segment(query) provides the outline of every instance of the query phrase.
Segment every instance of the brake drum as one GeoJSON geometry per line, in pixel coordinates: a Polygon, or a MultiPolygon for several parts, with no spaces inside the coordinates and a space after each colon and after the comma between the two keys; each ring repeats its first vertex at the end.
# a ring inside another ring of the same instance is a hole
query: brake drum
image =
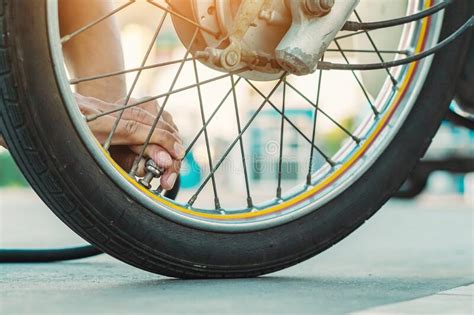
{"type": "MultiPolygon", "coordinates": [[[[173,11],[182,16],[172,15],[173,24],[180,40],[188,48],[199,24],[199,28],[196,38],[190,48],[190,53],[207,66],[219,71],[229,72],[229,69],[219,64],[217,53],[230,45],[229,37],[234,25],[236,16],[242,0],[231,1],[225,0],[170,0],[169,3],[173,11]]],[[[240,42],[242,49],[242,57],[236,69],[247,67],[253,70],[237,74],[248,79],[265,81],[279,78],[283,72],[275,60],[275,50],[291,26],[291,15],[283,0],[276,1],[266,1],[264,8],[259,12],[259,16],[250,26],[240,42]]]]}

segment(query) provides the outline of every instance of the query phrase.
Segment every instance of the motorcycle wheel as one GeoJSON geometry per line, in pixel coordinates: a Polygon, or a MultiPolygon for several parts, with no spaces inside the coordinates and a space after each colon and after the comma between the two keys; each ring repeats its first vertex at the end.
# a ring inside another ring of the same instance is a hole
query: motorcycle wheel
{"type": "MultiPolygon", "coordinates": [[[[10,151],[32,187],[61,220],[86,240],[105,252],[133,266],[164,275],[183,278],[223,278],[252,277],[280,270],[312,257],[335,244],[355,230],[374,214],[398,189],[428,147],[453,97],[455,85],[466,50],[465,38],[461,38],[435,56],[400,68],[396,73],[401,82],[388,105],[379,107],[380,117],[369,121],[378,123],[359,132],[366,132],[360,143],[348,145],[349,153],[332,165],[324,164],[312,173],[308,183],[281,198],[250,207],[230,208],[192,208],[187,202],[174,202],[140,187],[133,178],[120,169],[93,138],[72,99],[72,92],[62,64],[57,25],[57,6],[54,1],[3,1],[0,7],[1,30],[0,119],[2,131],[10,151]]],[[[406,39],[420,51],[452,33],[471,15],[473,4],[470,0],[454,1],[445,12],[418,22],[406,39]]],[[[424,5],[434,1],[420,1],[424,5]]]]}

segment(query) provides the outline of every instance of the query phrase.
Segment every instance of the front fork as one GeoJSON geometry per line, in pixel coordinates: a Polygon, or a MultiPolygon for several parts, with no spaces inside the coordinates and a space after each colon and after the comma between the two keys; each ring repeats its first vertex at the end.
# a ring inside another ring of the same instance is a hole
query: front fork
{"type": "Polygon", "coordinates": [[[301,75],[308,74],[314,72],[319,61],[330,44],[334,39],[358,4],[360,0],[305,0],[301,1],[287,0],[286,2],[291,12],[292,19],[292,23],[290,28],[276,49],[276,58],[281,67],[290,73],[301,75]]]}
{"type": "Polygon", "coordinates": [[[265,9],[267,16],[291,17],[288,21],[292,24],[276,48],[275,55],[278,64],[287,72],[298,75],[304,75],[314,72],[320,59],[358,4],[360,0],[276,0],[284,1],[284,5],[275,5],[274,0],[242,0],[240,7],[234,22],[233,30],[230,35],[230,45],[224,52],[221,59],[222,63],[230,68],[239,63],[242,52],[240,43],[244,38],[246,32],[256,17],[265,9]],[[231,60],[233,64],[228,64],[227,60],[231,60]]]}

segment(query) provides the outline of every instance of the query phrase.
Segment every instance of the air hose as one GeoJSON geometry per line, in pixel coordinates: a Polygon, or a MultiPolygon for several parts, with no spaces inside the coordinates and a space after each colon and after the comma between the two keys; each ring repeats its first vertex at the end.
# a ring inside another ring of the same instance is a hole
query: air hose
{"type": "Polygon", "coordinates": [[[0,249],[0,263],[38,263],[71,260],[90,257],[102,254],[100,250],[91,245],[85,245],[85,246],[55,249],[0,249]]]}

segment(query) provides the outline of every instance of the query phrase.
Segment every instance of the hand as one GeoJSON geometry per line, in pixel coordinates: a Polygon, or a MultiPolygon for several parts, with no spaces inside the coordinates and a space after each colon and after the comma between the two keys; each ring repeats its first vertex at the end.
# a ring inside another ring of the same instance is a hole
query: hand
{"type": "MultiPolygon", "coordinates": [[[[133,163],[139,154],[157,115],[161,109],[156,101],[150,101],[143,104],[124,110],[122,117],[112,138],[110,150],[111,155],[118,164],[128,172],[131,168],[133,163]]],[[[171,115],[164,110],[159,121],[151,136],[150,143],[145,150],[144,156],[152,159],[156,164],[165,169],[165,173],[161,176],[160,181],[162,187],[167,190],[172,189],[178,175],[185,152],[178,130],[171,115]]],[[[76,101],[80,110],[85,116],[101,113],[115,109],[120,108],[125,100],[121,100],[114,104],[105,102],[91,97],[86,97],[75,93],[76,101]]],[[[101,117],[88,123],[92,132],[100,143],[105,142],[120,112],[116,112],[101,117]]],[[[139,162],[138,176],[143,176],[145,171],[145,159],[139,162]]],[[[134,103],[139,100],[131,99],[129,103],[134,103]]]]}

